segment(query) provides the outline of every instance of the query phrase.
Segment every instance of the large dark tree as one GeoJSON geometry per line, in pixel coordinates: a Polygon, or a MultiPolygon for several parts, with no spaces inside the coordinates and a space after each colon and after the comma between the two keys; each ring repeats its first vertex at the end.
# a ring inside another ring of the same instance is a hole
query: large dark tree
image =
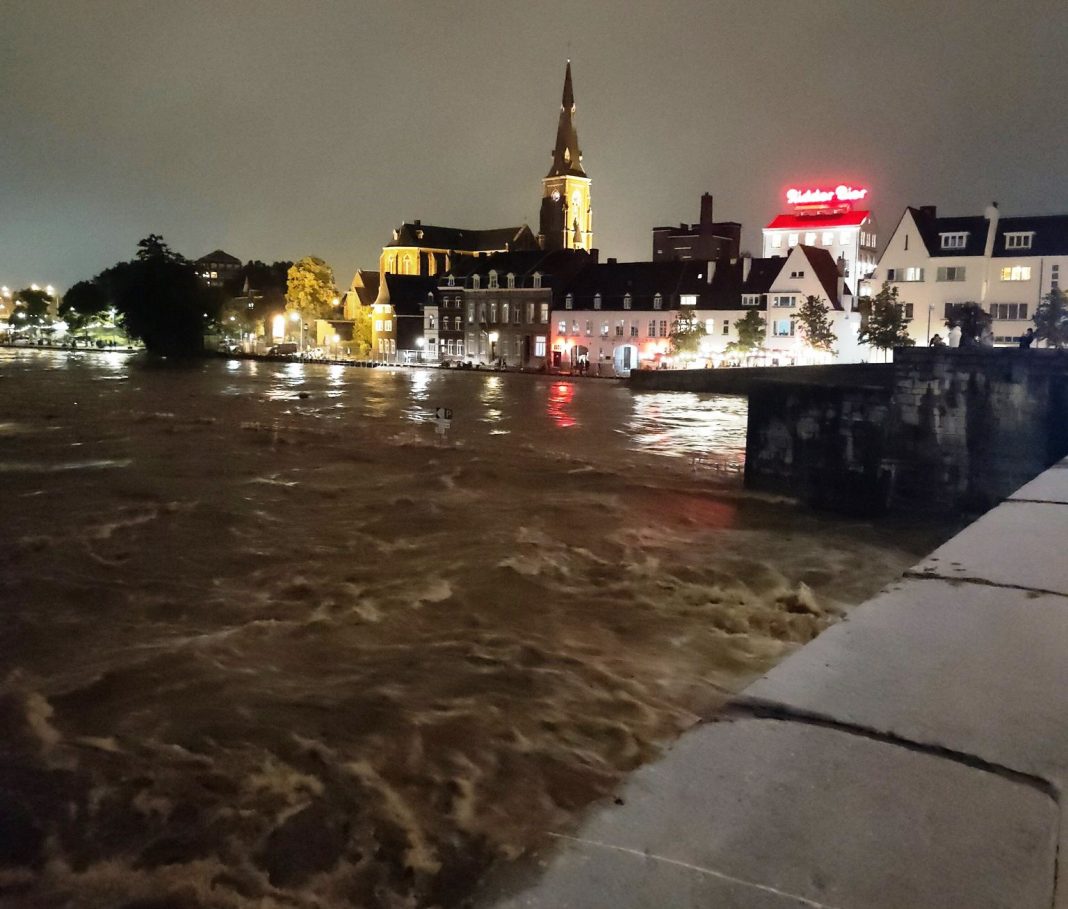
{"type": "Polygon", "coordinates": [[[47,321],[49,307],[53,299],[45,290],[30,288],[25,288],[14,293],[13,323],[20,327],[27,326],[39,327],[47,321]]]}
{"type": "Polygon", "coordinates": [[[1036,336],[1040,341],[1044,341],[1049,347],[1059,349],[1068,346],[1068,295],[1058,288],[1053,290],[1043,298],[1033,318],[1036,328],[1036,336]]]}
{"type": "Polygon", "coordinates": [[[64,295],[58,309],[60,315],[67,323],[70,330],[74,332],[80,331],[92,321],[100,319],[108,308],[110,303],[106,289],[96,279],[87,281],[81,281],[73,285],[64,295]]]}
{"type": "Polygon", "coordinates": [[[107,270],[99,278],[119,313],[127,333],[143,342],[148,350],[164,354],[183,355],[198,353],[203,349],[203,336],[218,314],[220,295],[204,285],[198,277],[192,264],[169,248],[160,235],[151,235],[139,242],[136,258],[107,270]]]}
{"type": "Polygon", "coordinates": [[[992,323],[992,318],[991,314],[983,310],[979,304],[974,302],[967,302],[953,305],[946,321],[947,328],[959,327],[961,332],[960,341],[960,347],[971,347],[979,345],[984,335],[990,330],[992,323]]]}

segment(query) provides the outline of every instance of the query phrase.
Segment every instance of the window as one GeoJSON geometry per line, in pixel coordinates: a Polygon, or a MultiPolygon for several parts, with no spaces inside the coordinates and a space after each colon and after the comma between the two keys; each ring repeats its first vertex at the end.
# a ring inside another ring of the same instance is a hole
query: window
{"type": "Polygon", "coordinates": [[[501,303],[501,324],[507,324],[510,320],[509,307],[509,303],[501,303]]]}
{"type": "Polygon", "coordinates": [[[816,234],[813,230],[805,233],[805,245],[815,245],[816,241],[816,234]]]}
{"type": "Polygon", "coordinates": [[[455,278],[451,273],[448,277],[447,284],[450,288],[455,286],[455,278]]]}
{"type": "Polygon", "coordinates": [[[513,335],[513,351],[515,356],[521,356],[521,348],[522,340],[519,335],[513,335]]]}
{"type": "Polygon", "coordinates": [[[475,312],[474,303],[469,301],[467,304],[467,319],[468,323],[473,324],[475,319],[475,312]]]}
{"type": "Polygon", "coordinates": [[[788,235],[788,246],[793,247],[797,245],[799,237],[799,233],[793,232],[788,235]]]}
{"type": "Polygon", "coordinates": [[[964,281],[966,271],[964,266],[956,266],[954,267],[939,267],[937,270],[937,281],[941,282],[950,281],[964,281]]]}
{"type": "Polygon", "coordinates": [[[544,357],[546,350],[546,338],[543,336],[535,336],[535,357],[544,357]]]}
{"type": "Polygon", "coordinates": [[[771,247],[777,249],[781,248],[782,244],[782,234],[776,233],[771,235],[771,247]]]}
{"type": "Polygon", "coordinates": [[[526,305],[526,324],[534,324],[535,320],[535,304],[529,301],[526,305]]]}
{"type": "Polygon", "coordinates": [[[624,337],[624,321],[618,321],[615,327],[615,333],[616,337],[624,337]]]}
{"type": "Polygon", "coordinates": [[[379,319],[374,321],[374,329],[376,333],[383,331],[383,320],[379,319]]]}
{"type": "Polygon", "coordinates": [[[384,320],[383,327],[384,332],[392,332],[392,320],[384,320]]]}
{"type": "Polygon", "coordinates": [[[517,325],[521,324],[521,308],[519,303],[514,305],[512,313],[512,320],[513,324],[517,325]]]}
{"type": "Polygon", "coordinates": [[[648,337],[657,337],[656,328],[656,320],[649,320],[648,337]]]}
{"type": "Polygon", "coordinates": [[[824,231],[822,234],[822,244],[825,246],[829,246],[833,245],[834,241],[834,231],[824,231]]]}
{"type": "Polygon", "coordinates": [[[790,319],[773,320],[773,336],[778,337],[792,337],[794,334],[794,320],[790,319]]]}
{"type": "Polygon", "coordinates": [[[714,333],[715,327],[715,319],[705,319],[705,326],[706,334],[710,335],[714,333]]]}
{"type": "Polygon", "coordinates": [[[1034,232],[1006,232],[1005,237],[1005,249],[1031,249],[1032,243],[1034,232]]]}
{"type": "Polygon", "coordinates": [[[540,322],[543,324],[547,324],[549,320],[549,304],[544,302],[540,304],[540,322]]]}
{"type": "Polygon", "coordinates": [[[510,290],[515,288],[515,276],[512,272],[507,275],[507,286],[510,290]]]}
{"type": "Polygon", "coordinates": [[[851,242],[852,238],[852,233],[849,231],[840,231],[840,244],[844,246],[848,246],[851,242]]]}
{"type": "Polygon", "coordinates": [[[898,306],[902,313],[906,321],[911,321],[914,316],[914,304],[910,303],[899,303],[898,306]]]}
{"type": "Polygon", "coordinates": [[[478,321],[483,324],[487,323],[486,322],[486,303],[480,303],[478,309],[478,321]]]}
{"type": "Polygon", "coordinates": [[[624,310],[630,310],[632,303],[632,297],[629,292],[624,295],[623,304],[624,310]]]}
{"type": "Polygon", "coordinates": [[[569,293],[565,298],[565,309],[570,310],[573,308],[573,295],[569,293]]]}
{"type": "Polygon", "coordinates": [[[990,309],[993,319],[1000,320],[1027,320],[1028,316],[1028,304],[1020,304],[1014,303],[1000,304],[996,303],[990,305],[990,309]]]}
{"type": "Polygon", "coordinates": [[[924,279],[924,269],[920,267],[907,267],[909,268],[887,269],[887,279],[892,282],[922,282],[924,279]]]}
{"type": "Polygon", "coordinates": [[[761,295],[757,294],[747,294],[742,296],[742,307],[755,307],[760,305],[761,299],[761,295]]]}
{"type": "Polygon", "coordinates": [[[560,320],[558,323],[558,335],[565,335],[567,328],[567,324],[566,320],[560,320]]]}
{"type": "Polygon", "coordinates": [[[1001,269],[1001,281],[1029,281],[1031,278],[1031,266],[1009,266],[1001,269]]]}
{"type": "Polygon", "coordinates": [[[585,333],[588,337],[593,335],[593,323],[590,319],[586,321],[585,333]]]}
{"type": "Polygon", "coordinates": [[[609,322],[605,321],[601,323],[600,334],[603,339],[608,337],[609,333],[609,322]]]}
{"type": "Polygon", "coordinates": [[[593,305],[595,310],[600,310],[601,306],[602,298],[600,293],[596,293],[594,296],[593,305]]]}
{"type": "Polygon", "coordinates": [[[666,320],[660,320],[659,325],[660,333],[661,337],[668,337],[667,324],[666,320]]]}
{"type": "Polygon", "coordinates": [[[489,281],[488,286],[490,289],[494,289],[498,288],[498,276],[496,270],[490,270],[489,275],[489,281]]]}
{"type": "Polygon", "coordinates": [[[496,303],[491,303],[489,309],[489,321],[492,323],[496,323],[497,321],[498,308],[496,303]]]}
{"type": "Polygon", "coordinates": [[[639,330],[638,323],[635,321],[630,324],[630,337],[635,338],[639,336],[639,330]]]}
{"type": "Polygon", "coordinates": [[[535,272],[533,276],[533,288],[538,289],[542,288],[542,276],[540,272],[535,272]]]}
{"type": "Polygon", "coordinates": [[[963,249],[966,244],[968,236],[968,232],[954,232],[950,233],[940,233],[941,249],[963,249]]]}
{"type": "Polygon", "coordinates": [[[464,354],[464,342],[461,340],[457,340],[455,348],[456,355],[462,357],[464,354]]]}
{"type": "Polygon", "coordinates": [[[431,330],[435,328],[435,317],[431,314],[427,314],[427,329],[431,330]]]}
{"type": "Polygon", "coordinates": [[[798,270],[790,272],[790,277],[793,279],[803,279],[805,276],[805,270],[798,270]]]}
{"type": "Polygon", "coordinates": [[[730,323],[728,318],[723,321],[722,332],[723,335],[728,335],[730,330],[730,323]]]}
{"type": "Polygon", "coordinates": [[[573,320],[571,324],[571,333],[578,336],[579,330],[579,324],[577,320],[573,320]]]}
{"type": "Polygon", "coordinates": [[[1059,264],[1053,264],[1051,267],[1051,290],[1055,290],[1059,289],[1059,264]]]}
{"type": "Polygon", "coordinates": [[[792,308],[795,304],[795,299],[793,296],[785,295],[777,295],[773,297],[772,303],[773,307],[782,308],[792,308]]]}
{"type": "Polygon", "coordinates": [[[472,278],[472,288],[476,290],[480,289],[481,280],[479,275],[473,275],[472,278]]]}
{"type": "Polygon", "coordinates": [[[403,259],[403,272],[406,276],[412,274],[412,259],[410,255],[405,255],[403,259]]]}

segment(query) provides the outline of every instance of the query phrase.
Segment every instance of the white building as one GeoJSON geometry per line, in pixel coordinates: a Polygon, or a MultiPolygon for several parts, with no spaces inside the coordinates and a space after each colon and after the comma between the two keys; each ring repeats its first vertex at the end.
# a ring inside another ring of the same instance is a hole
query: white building
{"type": "Polygon", "coordinates": [[[878,227],[872,212],[866,208],[867,189],[842,184],[832,189],[789,189],[785,196],[790,210],[775,217],[763,230],[763,257],[786,257],[795,246],[802,245],[823,249],[829,253],[833,261],[844,260],[843,276],[851,287],[856,288],[874,269],[877,257],[878,227]]]}
{"type": "Polygon", "coordinates": [[[993,331],[996,344],[1013,344],[1033,324],[1031,320],[1042,298],[1061,283],[1068,269],[1068,215],[1001,217],[996,204],[991,204],[983,216],[938,217],[935,206],[907,207],[869,281],[875,292],[885,280],[896,286],[910,322],[909,333],[916,343],[924,346],[934,334],[946,335],[946,320],[956,305],[974,301],[993,316],[993,331]]]}

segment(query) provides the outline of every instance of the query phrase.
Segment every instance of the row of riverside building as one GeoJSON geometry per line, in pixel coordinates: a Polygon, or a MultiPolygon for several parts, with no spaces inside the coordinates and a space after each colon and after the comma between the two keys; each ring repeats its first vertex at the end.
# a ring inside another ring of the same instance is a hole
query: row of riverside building
{"type": "Polygon", "coordinates": [[[365,306],[372,314],[372,356],[385,361],[483,365],[624,376],[631,370],[676,365],[669,342],[671,326],[683,311],[702,323],[707,334],[693,363],[712,366],[741,361],[728,345],[738,340],[737,323],[755,310],[765,322],[763,350],[747,361],[780,366],[817,360],[797,332],[794,314],[808,295],[828,303],[838,362],[858,362],[872,358],[872,351],[856,339],[862,323],[857,300],[878,290],[885,280],[897,286],[912,339],[926,345],[960,304],[973,301],[992,314],[995,343],[1014,344],[1025,331],[1041,299],[1059,284],[1061,270],[1068,266],[1068,215],[1002,218],[995,203],[980,217],[939,217],[933,206],[906,209],[879,255],[879,229],[863,186],[799,187],[786,192],[787,208],[764,227],[761,258],[741,254],[741,223],[714,220],[712,195],[702,196],[698,223],[652,228],[652,259],[641,262],[602,261],[594,244],[591,186],[578,142],[570,61],[567,66],[551,169],[543,179],[539,234],[525,225],[487,230],[471,230],[404,222],[382,250],[377,271],[358,270],[344,299],[344,317],[331,329],[344,332],[365,306]]]}

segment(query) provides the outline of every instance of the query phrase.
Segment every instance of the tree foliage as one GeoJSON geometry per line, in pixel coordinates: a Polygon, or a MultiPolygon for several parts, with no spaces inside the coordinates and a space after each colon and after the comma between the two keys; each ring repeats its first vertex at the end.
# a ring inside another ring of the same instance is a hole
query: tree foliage
{"type": "Polygon", "coordinates": [[[734,327],[738,335],[738,340],[730,342],[727,346],[727,352],[749,353],[762,347],[766,337],[766,321],[757,310],[751,310],[741,319],[734,321],[734,327]]]}
{"type": "Polygon", "coordinates": [[[898,288],[890,286],[889,282],[884,282],[880,291],[873,297],[866,297],[861,299],[861,309],[865,314],[857,340],[874,348],[886,351],[895,347],[912,346],[915,342],[908,334],[904,303],[898,299],[898,288]]]}
{"type": "Polygon", "coordinates": [[[984,335],[990,331],[992,324],[992,316],[983,310],[979,304],[974,302],[967,302],[953,305],[949,316],[945,321],[946,326],[950,328],[959,327],[961,332],[960,347],[977,346],[984,335]]]}
{"type": "Polygon", "coordinates": [[[1060,349],[1068,345],[1068,294],[1057,287],[1043,298],[1033,317],[1036,337],[1052,348],[1060,349]]]}
{"type": "Polygon", "coordinates": [[[96,280],[79,281],[65,293],[59,307],[59,314],[67,323],[70,330],[75,332],[83,330],[90,322],[100,319],[109,307],[110,301],[105,288],[96,280]]]}
{"type": "Polygon", "coordinates": [[[832,352],[837,337],[833,330],[830,316],[831,306],[819,296],[808,295],[797,310],[795,318],[797,330],[808,346],[817,351],[832,352]]]}
{"type": "Polygon", "coordinates": [[[356,308],[353,332],[353,352],[360,357],[367,357],[372,351],[372,307],[358,304],[356,308]]]}
{"type": "Polygon", "coordinates": [[[335,312],[333,301],[339,297],[332,270],[322,259],[309,256],[300,259],[288,270],[286,300],[286,310],[299,312],[304,320],[327,319],[333,317],[335,312]]]}
{"type": "Polygon", "coordinates": [[[48,322],[49,308],[54,299],[43,289],[25,288],[16,292],[13,297],[13,325],[16,319],[19,326],[31,326],[38,327],[48,322]]]}
{"type": "Polygon", "coordinates": [[[696,354],[699,349],[700,343],[707,333],[703,322],[697,318],[692,307],[683,307],[672,324],[669,333],[670,348],[673,354],[696,354]]]}

